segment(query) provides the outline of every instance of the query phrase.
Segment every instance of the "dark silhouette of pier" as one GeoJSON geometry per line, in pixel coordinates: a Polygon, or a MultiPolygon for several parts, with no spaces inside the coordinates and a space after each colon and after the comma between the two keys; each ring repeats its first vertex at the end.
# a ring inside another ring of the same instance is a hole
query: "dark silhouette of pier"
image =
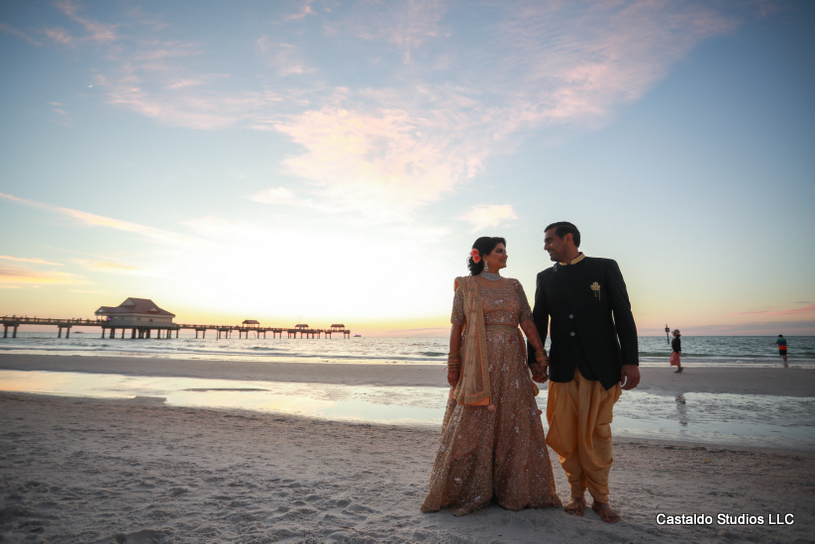
{"type": "Polygon", "coordinates": [[[255,338],[266,338],[268,333],[272,333],[272,338],[281,337],[285,332],[288,338],[321,338],[331,338],[333,334],[342,334],[344,338],[350,338],[352,332],[342,324],[334,324],[326,329],[311,328],[306,324],[297,324],[293,328],[263,327],[257,322],[232,325],[183,324],[169,323],[146,323],[135,326],[117,326],[109,319],[88,319],[76,318],[72,319],[44,318],[21,316],[3,316],[0,321],[3,326],[3,338],[8,338],[9,329],[12,329],[12,338],[16,338],[19,325],[30,325],[53,326],[58,327],[58,338],[62,337],[63,328],[65,332],[65,338],[69,338],[71,327],[101,327],[102,338],[115,338],[117,330],[121,330],[121,337],[123,340],[129,329],[131,339],[164,338],[172,338],[172,332],[178,339],[180,330],[184,329],[195,330],[197,339],[200,331],[203,339],[208,330],[216,331],[217,338],[231,338],[236,330],[239,334],[239,338],[255,333],[255,338]]]}

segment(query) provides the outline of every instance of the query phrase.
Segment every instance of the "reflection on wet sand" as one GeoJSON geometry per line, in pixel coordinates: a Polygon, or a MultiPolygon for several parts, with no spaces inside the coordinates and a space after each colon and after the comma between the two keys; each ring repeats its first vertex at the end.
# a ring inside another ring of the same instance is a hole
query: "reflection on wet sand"
{"type": "Polygon", "coordinates": [[[294,382],[248,382],[232,380],[127,376],[112,374],[94,374],[67,372],[24,371],[0,371],[0,391],[5,391],[132,400],[141,403],[165,403],[172,406],[237,409],[287,413],[324,419],[419,425],[439,425],[443,414],[446,390],[441,388],[416,387],[412,388],[380,386],[352,386],[329,384],[310,384],[294,382]]]}
{"type": "Polygon", "coordinates": [[[686,401],[683,394],[675,396],[678,418],[680,425],[684,426],[688,426],[688,419],[687,414],[686,401]]]}
{"type": "MultiPolygon", "coordinates": [[[[321,419],[421,426],[440,426],[447,400],[447,389],[443,387],[358,385],[138,376],[40,371],[0,371],[0,391],[122,399],[133,402],[204,408],[236,409],[293,414],[321,419]]],[[[758,446],[802,448],[815,447],[815,399],[811,397],[693,393],[675,395],[655,394],[643,389],[625,392],[615,407],[613,426],[615,436],[758,446]]],[[[547,392],[544,387],[537,399],[539,407],[546,408],[547,392]]]]}

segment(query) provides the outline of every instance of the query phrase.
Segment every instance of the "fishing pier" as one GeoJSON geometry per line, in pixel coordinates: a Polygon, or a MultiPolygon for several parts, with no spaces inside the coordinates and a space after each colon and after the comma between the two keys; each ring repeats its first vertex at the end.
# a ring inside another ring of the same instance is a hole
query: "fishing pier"
{"type": "Polygon", "coordinates": [[[121,339],[125,338],[128,331],[130,339],[167,338],[178,337],[181,329],[195,330],[195,338],[200,331],[203,339],[207,331],[215,331],[217,338],[231,338],[236,331],[240,337],[249,338],[253,332],[256,338],[267,338],[267,333],[272,332],[272,338],[278,337],[282,338],[284,333],[290,338],[331,338],[335,333],[349,339],[352,333],[342,324],[334,324],[328,329],[312,328],[305,324],[298,324],[293,328],[263,327],[259,325],[214,325],[149,322],[136,325],[127,325],[115,323],[112,319],[66,319],[17,316],[3,316],[0,321],[3,327],[3,338],[8,338],[10,331],[12,338],[17,338],[18,326],[23,325],[36,325],[57,327],[59,339],[65,330],[65,338],[70,338],[71,327],[101,327],[101,337],[116,338],[117,331],[121,331],[121,339]]]}
{"type": "Polygon", "coordinates": [[[351,331],[345,328],[345,324],[333,324],[327,329],[312,328],[305,324],[297,324],[292,328],[264,327],[256,320],[248,319],[237,325],[178,324],[173,322],[174,314],[159,307],[150,299],[130,297],[117,307],[103,306],[95,311],[96,319],[61,319],[20,316],[3,316],[0,320],[3,326],[3,338],[7,338],[9,329],[12,329],[12,337],[16,339],[18,327],[22,325],[34,325],[57,326],[59,339],[64,329],[68,339],[72,327],[101,327],[102,338],[108,337],[114,339],[119,329],[123,340],[129,330],[131,339],[160,338],[171,338],[174,331],[177,339],[181,329],[194,330],[197,339],[199,331],[204,339],[207,331],[214,331],[218,338],[230,338],[236,330],[240,339],[245,335],[247,340],[253,332],[256,338],[266,338],[268,333],[272,332],[272,338],[278,337],[282,338],[284,333],[290,338],[331,338],[333,334],[342,334],[344,338],[350,338],[351,331]]]}

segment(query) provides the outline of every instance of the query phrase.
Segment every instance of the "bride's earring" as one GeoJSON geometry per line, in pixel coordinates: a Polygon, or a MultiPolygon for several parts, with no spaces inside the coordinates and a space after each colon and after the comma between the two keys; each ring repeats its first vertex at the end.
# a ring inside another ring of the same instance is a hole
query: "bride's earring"
{"type": "Polygon", "coordinates": [[[483,272],[489,272],[489,266],[487,261],[485,259],[484,262],[483,272]]]}

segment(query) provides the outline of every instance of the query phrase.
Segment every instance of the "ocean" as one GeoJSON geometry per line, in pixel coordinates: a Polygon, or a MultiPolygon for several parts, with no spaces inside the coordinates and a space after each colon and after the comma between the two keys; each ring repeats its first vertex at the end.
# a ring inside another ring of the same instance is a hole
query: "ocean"
{"type": "MultiPolygon", "coordinates": [[[[293,338],[198,338],[182,335],[178,338],[144,339],[100,338],[99,333],[72,333],[70,338],[57,338],[56,332],[45,328],[35,332],[19,332],[17,338],[0,338],[0,353],[55,355],[146,357],[176,359],[235,360],[371,364],[446,364],[448,338],[340,338],[322,339],[293,338]]],[[[780,361],[774,337],[756,336],[682,336],[683,365],[716,366],[778,366],[780,361]]],[[[640,363],[647,366],[664,366],[670,354],[670,346],[664,337],[639,337],[640,363]]],[[[789,363],[801,366],[815,366],[815,336],[787,336],[789,363]]]]}
{"type": "MultiPolygon", "coordinates": [[[[446,387],[402,387],[317,384],[114,375],[65,372],[12,371],[0,370],[0,390],[45,394],[120,399],[179,406],[252,410],[358,423],[440,427],[447,396],[446,387]]],[[[281,362],[412,365],[446,365],[447,338],[217,339],[189,337],[133,340],[100,338],[97,334],[72,334],[70,339],[57,338],[54,331],[18,333],[18,338],[0,338],[0,354],[16,354],[142,357],[171,359],[235,361],[242,360],[281,362]]],[[[812,397],[694,393],[675,396],[639,388],[625,392],[615,407],[613,428],[615,436],[745,446],[802,449],[815,448],[815,391],[812,397]]],[[[774,337],[683,337],[683,365],[689,374],[695,366],[781,367],[774,337]]],[[[641,365],[667,368],[670,348],[664,337],[640,337],[639,342],[641,365]]],[[[815,367],[815,336],[788,337],[790,367],[815,367]]],[[[547,394],[544,387],[537,399],[539,407],[545,410],[547,394]]]]}

